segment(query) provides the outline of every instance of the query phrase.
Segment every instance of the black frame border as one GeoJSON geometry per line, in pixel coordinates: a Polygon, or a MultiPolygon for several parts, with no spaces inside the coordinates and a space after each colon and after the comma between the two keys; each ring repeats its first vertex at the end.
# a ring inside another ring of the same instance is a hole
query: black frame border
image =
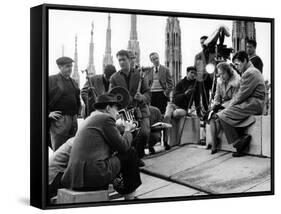
{"type": "Polygon", "coordinates": [[[275,170],[274,162],[275,158],[274,141],[275,143],[274,134],[274,111],[275,91],[274,92],[275,83],[274,74],[275,70],[274,59],[275,55],[274,42],[275,29],[274,18],[268,18],[244,16],[221,15],[207,14],[202,14],[183,12],[157,11],[134,9],[113,8],[103,7],[69,5],[49,4],[38,5],[30,9],[30,63],[31,72],[30,70],[30,136],[30,205],[43,209],[72,208],[111,205],[115,205],[166,202],[181,201],[208,199],[224,198],[243,197],[255,196],[274,195],[275,179],[274,168],[275,170]],[[216,20],[239,20],[261,22],[269,23],[271,27],[271,108],[271,191],[243,193],[235,193],[211,195],[176,197],[145,199],[139,199],[136,201],[121,201],[99,202],[72,204],[62,204],[50,205],[47,200],[48,174],[48,141],[47,137],[48,123],[48,112],[47,108],[48,98],[48,56],[49,52],[48,48],[49,24],[49,10],[62,10],[88,12],[104,12],[128,14],[150,15],[157,16],[171,16],[191,18],[218,19],[216,20]]]}

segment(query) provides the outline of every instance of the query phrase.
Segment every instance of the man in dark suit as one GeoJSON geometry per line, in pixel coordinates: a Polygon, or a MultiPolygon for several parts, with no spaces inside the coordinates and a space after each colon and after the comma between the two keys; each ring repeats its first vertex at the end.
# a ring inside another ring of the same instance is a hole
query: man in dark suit
{"type": "Polygon", "coordinates": [[[172,79],[171,74],[168,68],[160,64],[159,57],[158,53],[154,52],[150,54],[150,59],[153,64],[153,68],[147,71],[147,76],[151,90],[151,105],[156,107],[160,110],[162,114],[164,114],[166,109],[167,103],[169,100],[170,94],[173,89],[173,83],[172,79]]]}
{"type": "Polygon", "coordinates": [[[213,43],[206,45],[205,42],[208,38],[207,36],[202,36],[200,39],[200,44],[202,48],[202,51],[200,52],[195,56],[194,65],[197,71],[197,77],[199,92],[199,94],[201,98],[202,103],[203,111],[206,112],[208,111],[209,99],[210,91],[212,87],[212,76],[206,72],[206,65],[210,63],[216,65],[215,56],[214,46],[213,43]]]}
{"type": "Polygon", "coordinates": [[[116,71],[114,65],[105,65],[103,74],[97,75],[90,77],[90,80],[92,87],[91,89],[90,86],[89,81],[87,81],[81,91],[81,96],[85,104],[86,108],[85,113],[86,111],[84,118],[88,117],[93,110],[94,110],[93,105],[96,101],[97,97],[107,92],[108,92],[109,86],[109,81],[111,77],[116,71]]]}
{"type": "Polygon", "coordinates": [[[254,66],[255,67],[262,73],[263,71],[263,63],[261,59],[257,54],[256,56],[256,52],[257,42],[254,40],[248,40],[246,44],[246,51],[248,55],[249,59],[252,63],[254,66]]]}
{"type": "MultiPolygon", "coordinates": [[[[141,74],[139,70],[131,67],[130,59],[130,55],[128,51],[124,50],[120,50],[117,54],[117,56],[121,70],[116,73],[111,77],[110,82],[110,89],[119,86],[126,88],[129,92],[130,96],[130,100],[129,108],[134,108],[138,111],[137,116],[140,118],[137,118],[140,122],[141,129],[135,143],[137,152],[140,159],[144,156],[144,149],[148,142],[150,133],[150,129],[149,114],[150,116],[148,105],[150,101],[150,87],[149,89],[147,78],[143,78],[143,74],[141,74]]],[[[145,164],[140,160],[139,164],[142,166],[145,164]]]]}
{"type": "Polygon", "coordinates": [[[49,77],[49,100],[48,105],[50,125],[50,130],[51,146],[54,151],[58,149],[69,138],[74,136],[77,130],[77,116],[80,109],[80,90],[75,80],[70,77],[72,70],[72,66],[73,60],[68,57],[61,57],[56,60],[57,65],[60,70],[61,71],[57,74],[49,77]]]}
{"type": "Polygon", "coordinates": [[[118,102],[114,95],[106,93],[98,97],[97,101],[94,105],[95,111],[85,120],[75,136],[68,165],[62,177],[62,185],[65,187],[80,191],[107,189],[109,184],[112,182],[116,191],[125,196],[125,199],[134,199],[134,192],[141,184],[140,174],[138,166],[138,159],[136,151],[131,146],[133,136],[130,131],[134,128],[134,123],[124,121],[124,133],[122,136],[116,126],[116,119],[118,115],[118,102]],[[120,173],[123,175],[120,177],[120,173]]]}

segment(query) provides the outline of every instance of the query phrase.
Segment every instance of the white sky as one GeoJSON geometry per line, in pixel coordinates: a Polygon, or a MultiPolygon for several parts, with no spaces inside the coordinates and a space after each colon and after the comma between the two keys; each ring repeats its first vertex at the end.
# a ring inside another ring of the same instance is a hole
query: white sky
{"type": "MultiPolygon", "coordinates": [[[[78,37],[78,69],[80,73],[80,82],[82,86],[85,81],[85,77],[80,71],[88,67],[89,55],[89,47],[91,26],[91,22],[94,21],[94,63],[97,75],[102,73],[102,66],[103,56],[105,52],[107,21],[107,13],[77,11],[49,10],[49,74],[56,74],[58,70],[55,60],[62,55],[62,47],[64,44],[64,55],[74,58],[75,38],[76,33],[78,37]]],[[[199,39],[202,35],[210,36],[220,24],[226,25],[232,33],[232,21],[224,20],[201,19],[195,18],[184,18],[179,18],[181,30],[182,52],[182,76],[185,76],[185,68],[194,63],[194,57],[201,49],[199,39]]],[[[137,25],[138,39],[141,51],[140,58],[140,62],[141,66],[147,66],[151,65],[149,58],[149,54],[154,51],[159,53],[161,64],[164,64],[165,40],[165,29],[167,17],[161,16],[157,16],[137,15],[137,25]]],[[[119,70],[119,65],[115,56],[118,50],[123,49],[127,49],[128,42],[130,34],[130,14],[123,14],[111,13],[111,26],[112,38],[111,42],[114,64],[117,70],[119,70]]],[[[270,80],[270,24],[256,22],[257,53],[263,61],[264,65],[263,74],[266,79],[270,80]]],[[[231,36],[224,40],[228,47],[232,47],[231,36]]]]}

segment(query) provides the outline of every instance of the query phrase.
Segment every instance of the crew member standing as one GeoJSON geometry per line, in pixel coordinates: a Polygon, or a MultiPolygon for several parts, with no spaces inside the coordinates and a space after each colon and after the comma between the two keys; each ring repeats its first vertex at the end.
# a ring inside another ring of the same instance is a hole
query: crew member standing
{"type": "Polygon", "coordinates": [[[86,111],[84,118],[86,118],[94,109],[93,105],[96,101],[97,97],[107,92],[108,92],[109,86],[109,81],[111,77],[116,71],[114,65],[106,65],[104,68],[103,74],[97,75],[90,77],[90,80],[92,87],[91,89],[90,86],[89,81],[87,81],[81,91],[81,96],[86,106],[86,111]]]}
{"type": "Polygon", "coordinates": [[[129,107],[136,108],[134,109],[138,112],[136,113],[139,118],[137,118],[140,122],[141,129],[135,143],[138,156],[140,160],[138,165],[143,166],[144,164],[141,159],[144,155],[144,151],[145,147],[148,143],[149,138],[150,134],[150,124],[149,117],[150,115],[148,105],[150,102],[150,87],[149,89],[147,78],[142,78],[142,75],[138,69],[132,68],[130,60],[130,53],[125,50],[121,50],[116,54],[121,70],[117,72],[111,77],[110,82],[110,89],[119,86],[126,88],[129,91],[131,103],[130,101],[129,107]],[[140,83],[140,91],[137,91],[140,83]]]}
{"type": "Polygon", "coordinates": [[[255,67],[262,73],[263,71],[263,63],[261,59],[257,54],[256,56],[256,52],[257,42],[254,40],[248,40],[246,44],[246,49],[249,59],[252,63],[254,66],[255,67]]]}
{"type": "Polygon", "coordinates": [[[160,110],[162,114],[164,114],[166,109],[167,103],[169,100],[170,94],[173,89],[173,83],[172,79],[171,74],[168,68],[160,64],[159,57],[158,53],[154,52],[150,54],[150,59],[153,64],[153,68],[148,71],[147,70],[147,75],[149,83],[150,89],[151,87],[151,105],[156,107],[160,110]]]}
{"type": "Polygon", "coordinates": [[[51,145],[53,150],[56,150],[70,138],[74,136],[77,130],[77,116],[81,106],[80,99],[80,90],[75,80],[70,77],[72,70],[73,64],[72,66],[73,60],[68,57],[61,57],[56,60],[56,62],[60,71],[58,74],[49,77],[49,100],[48,105],[50,125],[50,131],[51,145]]]}
{"type": "Polygon", "coordinates": [[[195,60],[194,65],[197,71],[197,78],[200,96],[201,97],[200,101],[201,101],[204,113],[208,111],[210,91],[212,87],[212,76],[206,72],[206,65],[210,63],[216,64],[215,59],[215,53],[211,50],[213,47],[205,45],[205,41],[209,38],[206,36],[202,36],[200,39],[200,44],[202,48],[202,51],[198,53],[195,57],[195,60]]]}

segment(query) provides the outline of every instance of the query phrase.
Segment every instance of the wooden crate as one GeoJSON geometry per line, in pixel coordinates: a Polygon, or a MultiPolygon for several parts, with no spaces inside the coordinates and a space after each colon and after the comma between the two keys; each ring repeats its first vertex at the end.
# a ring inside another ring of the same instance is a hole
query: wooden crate
{"type": "MultiPolygon", "coordinates": [[[[250,126],[246,128],[246,133],[250,134],[252,137],[250,144],[249,150],[245,152],[247,152],[247,154],[258,155],[262,155],[262,140],[265,135],[266,138],[268,132],[269,131],[264,128],[263,121],[265,116],[255,116],[256,122],[250,126]]],[[[226,137],[223,131],[222,132],[220,136],[219,135],[220,143],[217,147],[221,150],[235,152],[236,150],[233,146],[232,144],[228,144],[226,137]]],[[[206,126],[206,135],[207,137],[206,142],[210,144],[210,127],[206,126]]],[[[267,148],[264,148],[265,152],[268,151],[267,145],[263,145],[267,148]]],[[[269,138],[270,136],[270,131],[269,133],[269,138]]]]}
{"type": "Polygon", "coordinates": [[[109,201],[109,192],[108,190],[92,191],[76,191],[69,189],[60,189],[58,190],[57,199],[57,204],[70,203],[75,203],[90,202],[109,201]]]}
{"type": "Polygon", "coordinates": [[[186,117],[186,121],[184,123],[185,118],[183,117],[179,119],[174,119],[172,120],[172,124],[173,128],[169,129],[168,145],[173,146],[185,143],[195,143],[199,142],[200,136],[200,119],[196,117],[186,117]],[[184,124],[184,129],[183,127],[184,124]]]}

